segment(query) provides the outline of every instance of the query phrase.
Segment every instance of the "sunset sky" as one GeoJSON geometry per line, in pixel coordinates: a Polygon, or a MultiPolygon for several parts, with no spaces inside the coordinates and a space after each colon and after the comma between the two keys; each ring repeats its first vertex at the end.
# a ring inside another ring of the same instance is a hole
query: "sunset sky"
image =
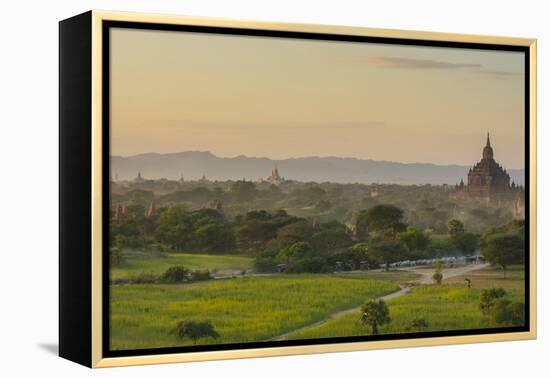
{"type": "Polygon", "coordinates": [[[489,131],[496,159],[507,168],[522,168],[524,163],[524,97],[523,90],[524,64],[523,53],[424,47],[410,47],[373,44],[215,35],[211,34],[113,29],[111,43],[111,154],[125,156],[149,152],[167,153],[194,150],[209,151],[219,156],[230,157],[241,155],[279,159],[308,156],[333,156],[395,161],[471,165],[480,158],[489,131]]]}

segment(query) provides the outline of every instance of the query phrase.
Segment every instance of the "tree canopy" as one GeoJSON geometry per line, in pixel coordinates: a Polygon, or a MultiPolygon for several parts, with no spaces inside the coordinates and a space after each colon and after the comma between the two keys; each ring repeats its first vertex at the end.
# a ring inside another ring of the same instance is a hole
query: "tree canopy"
{"type": "Polygon", "coordinates": [[[371,327],[371,334],[376,336],[379,332],[379,327],[390,322],[391,320],[388,307],[382,299],[377,301],[370,301],[361,306],[361,314],[360,321],[365,325],[371,327]]]}

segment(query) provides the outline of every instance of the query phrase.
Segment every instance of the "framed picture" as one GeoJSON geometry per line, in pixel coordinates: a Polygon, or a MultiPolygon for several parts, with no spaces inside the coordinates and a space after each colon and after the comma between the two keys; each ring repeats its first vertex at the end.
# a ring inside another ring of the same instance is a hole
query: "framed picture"
{"type": "Polygon", "coordinates": [[[316,25],[307,25],[91,11],[60,22],[60,356],[90,367],[99,367],[527,339],[536,338],[536,40],[528,39],[316,25]]]}

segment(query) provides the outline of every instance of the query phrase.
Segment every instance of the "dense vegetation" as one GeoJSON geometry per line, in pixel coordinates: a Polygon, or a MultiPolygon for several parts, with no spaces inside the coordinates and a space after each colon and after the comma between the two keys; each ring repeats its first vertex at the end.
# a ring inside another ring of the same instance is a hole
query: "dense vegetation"
{"type": "MultiPolygon", "coordinates": [[[[284,188],[244,181],[235,181],[225,190],[217,186],[211,189],[201,186],[193,187],[187,196],[178,191],[158,196],[158,201],[165,205],[148,213],[146,203],[154,201],[155,193],[140,189],[127,191],[124,216],[114,212],[111,224],[111,261],[115,267],[123,262],[124,250],[145,248],[151,251],[181,251],[220,254],[239,254],[254,257],[256,270],[265,272],[282,271],[289,273],[311,272],[318,273],[340,270],[358,270],[361,264],[372,267],[383,265],[388,267],[397,261],[427,259],[455,255],[472,255],[479,249],[480,235],[471,230],[505,221],[503,207],[485,208],[478,203],[472,208],[457,213],[455,202],[453,212],[444,211],[452,202],[442,188],[428,186],[419,191],[417,187],[376,186],[377,190],[385,189],[385,199],[397,201],[404,208],[388,203],[381,203],[379,191],[350,206],[353,210],[355,205],[364,207],[342,217],[323,217],[333,202],[347,190],[363,193],[369,186],[362,185],[302,184],[286,184],[287,195],[281,197],[273,193],[281,194],[284,188]],[[289,210],[252,210],[230,217],[221,202],[227,201],[234,206],[274,197],[288,205],[310,207],[316,216],[293,216],[289,210]],[[397,200],[396,193],[406,196],[411,190],[421,197],[408,203],[397,200]],[[428,193],[441,201],[438,208],[428,208],[425,198],[428,193]],[[211,207],[193,208],[194,201],[210,201],[211,207]],[[347,218],[348,222],[337,219],[347,218]]],[[[524,251],[517,248],[523,241],[521,225],[498,223],[483,230],[482,248],[491,262],[504,268],[511,263],[519,263],[517,255],[524,251]],[[502,249],[510,251],[506,257],[501,254],[502,249]]]]}

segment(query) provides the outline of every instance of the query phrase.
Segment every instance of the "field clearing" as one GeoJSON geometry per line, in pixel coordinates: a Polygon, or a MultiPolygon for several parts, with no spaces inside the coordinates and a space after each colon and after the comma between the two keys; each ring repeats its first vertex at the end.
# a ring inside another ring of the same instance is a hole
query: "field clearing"
{"type": "MultiPolygon", "coordinates": [[[[441,286],[433,285],[428,285],[417,287],[407,294],[389,301],[388,305],[392,322],[380,328],[380,334],[404,333],[419,332],[411,327],[413,319],[424,318],[429,326],[421,331],[436,331],[487,328],[494,327],[478,308],[482,288],[502,287],[508,291],[508,300],[524,302],[524,274],[521,266],[508,270],[508,279],[502,279],[502,270],[489,268],[471,272],[464,276],[452,277],[441,286]],[[464,281],[466,277],[472,279],[472,288],[468,289],[464,281]]],[[[293,339],[316,338],[369,335],[370,329],[362,325],[359,320],[360,314],[358,312],[325,323],[318,327],[292,333],[288,338],[293,339]]]]}
{"type": "Polygon", "coordinates": [[[148,273],[161,274],[171,266],[180,265],[191,270],[209,270],[209,271],[230,269],[239,270],[250,269],[253,264],[253,259],[249,257],[229,255],[217,255],[182,253],[170,253],[162,255],[153,255],[134,253],[124,259],[123,264],[119,267],[112,267],[110,271],[110,276],[112,280],[127,278],[143,273],[148,273]]]}
{"type": "Polygon", "coordinates": [[[265,340],[323,319],[331,313],[349,308],[398,290],[399,286],[394,283],[388,282],[336,277],[332,275],[280,275],[269,277],[249,277],[211,281],[193,284],[171,285],[127,285],[111,287],[111,348],[117,350],[191,345],[191,341],[180,341],[169,333],[180,320],[210,321],[221,337],[217,340],[201,339],[198,344],[247,342],[265,340]]]}

